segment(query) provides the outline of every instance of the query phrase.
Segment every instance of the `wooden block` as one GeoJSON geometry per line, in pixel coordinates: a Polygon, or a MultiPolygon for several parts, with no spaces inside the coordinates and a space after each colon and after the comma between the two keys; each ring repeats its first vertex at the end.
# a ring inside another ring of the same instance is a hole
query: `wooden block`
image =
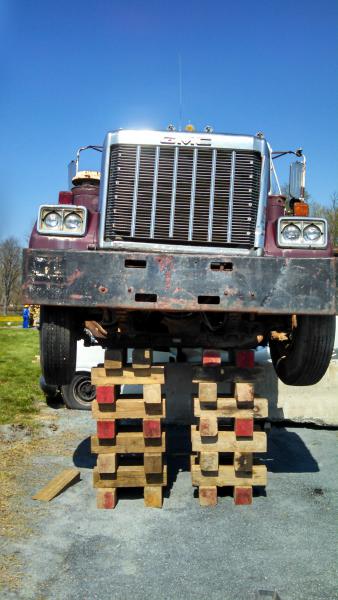
{"type": "Polygon", "coordinates": [[[144,371],[146,375],[152,364],[153,357],[151,349],[134,349],[132,353],[132,365],[134,369],[144,371]]]}
{"type": "Polygon", "coordinates": [[[234,501],[236,505],[248,505],[252,504],[252,487],[250,486],[235,486],[234,489],[234,501]]]}
{"type": "Polygon", "coordinates": [[[252,408],[254,404],[254,386],[252,383],[236,382],[235,385],[235,391],[234,395],[237,403],[238,408],[252,408]]]}
{"type": "Polygon", "coordinates": [[[253,418],[244,418],[236,417],[235,420],[235,431],[236,437],[248,437],[252,438],[253,436],[253,418]]]}
{"type": "MultiPolygon", "coordinates": [[[[264,418],[268,416],[268,400],[264,398],[255,398],[253,409],[246,409],[238,408],[235,398],[217,398],[217,408],[212,411],[217,417],[230,418],[240,417],[247,418],[251,417],[264,418]]],[[[208,416],[210,409],[206,410],[202,407],[201,409],[199,398],[194,398],[194,416],[201,417],[208,416]]]]}
{"type": "Polygon", "coordinates": [[[236,472],[241,473],[241,472],[248,473],[252,473],[253,465],[253,455],[252,453],[240,452],[235,452],[234,455],[234,468],[236,472]]]}
{"type": "Polygon", "coordinates": [[[147,384],[143,385],[143,394],[144,402],[147,404],[155,405],[160,406],[162,398],[161,393],[161,384],[147,384]]]}
{"type": "Polygon", "coordinates": [[[198,395],[200,403],[207,404],[215,404],[217,401],[217,383],[211,382],[202,382],[198,384],[198,395]]]}
{"type": "Polygon", "coordinates": [[[62,492],[74,483],[80,480],[80,471],[74,468],[66,469],[52,479],[49,483],[33,496],[34,500],[46,501],[47,502],[51,500],[62,492]]]}
{"type": "Polygon", "coordinates": [[[200,466],[202,471],[212,472],[216,472],[218,471],[219,461],[219,453],[217,452],[201,452],[200,455],[200,466]]]}
{"type": "Polygon", "coordinates": [[[122,369],[121,374],[114,374],[114,371],[103,368],[97,367],[92,368],[91,373],[91,380],[93,385],[110,385],[114,384],[119,385],[140,385],[156,383],[164,384],[164,366],[158,366],[156,367],[151,367],[148,375],[144,376],[131,367],[126,367],[122,369]]]}
{"type": "Polygon", "coordinates": [[[146,474],[153,473],[162,473],[163,466],[162,461],[162,454],[160,453],[145,453],[144,456],[144,469],[146,474]]]}
{"type": "Polygon", "coordinates": [[[146,507],[159,508],[163,507],[162,506],[162,489],[161,487],[149,486],[145,486],[144,489],[144,503],[146,507]]]}
{"type": "Polygon", "coordinates": [[[109,386],[97,386],[96,389],[96,399],[98,404],[114,404],[116,400],[116,387],[118,386],[111,385],[109,386]]]}
{"type": "Polygon", "coordinates": [[[97,467],[99,472],[107,474],[108,473],[115,473],[117,469],[117,454],[115,453],[112,453],[108,454],[102,454],[98,455],[97,462],[97,467]]]}
{"type": "Polygon", "coordinates": [[[161,453],[165,452],[165,432],[162,432],[161,438],[145,439],[142,431],[138,432],[132,431],[134,432],[118,432],[113,440],[99,440],[97,436],[91,436],[91,451],[93,454],[116,453],[126,454],[131,453],[161,453]]]}
{"type": "Polygon", "coordinates": [[[162,473],[156,473],[146,474],[144,471],[144,465],[123,465],[117,467],[117,470],[115,474],[100,474],[95,466],[93,470],[93,484],[95,488],[116,488],[123,487],[123,488],[151,486],[167,486],[167,468],[164,464],[162,473]]]}
{"type": "Polygon", "coordinates": [[[217,504],[217,487],[215,486],[199,486],[199,500],[200,506],[216,506],[217,504]]]}
{"type": "Polygon", "coordinates": [[[196,463],[196,457],[192,455],[191,462],[191,466],[192,484],[198,486],[216,486],[220,487],[229,486],[250,486],[254,485],[261,486],[265,486],[267,482],[267,470],[265,465],[253,465],[253,469],[251,474],[248,473],[236,472],[233,465],[219,465],[218,474],[211,474],[213,473],[204,474],[201,470],[200,465],[196,463]]]}
{"type": "Polygon", "coordinates": [[[210,350],[205,350],[203,351],[202,360],[202,365],[210,367],[217,366],[221,365],[221,353],[216,350],[212,350],[208,349],[210,350]]]}
{"type": "Polygon", "coordinates": [[[240,350],[236,352],[236,356],[235,361],[236,363],[236,367],[243,368],[249,368],[249,369],[254,367],[254,351],[252,350],[240,350]]]}
{"type": "Polygon", "coordinates": [[[191,427],[191,434],[192,448],[193,452],[213,451],[222,452],[239,452],[243,453],[248,452],[267,452],[267,437],[265,432],[254,432],[252,439],[238,438],[238,440],[234,431],[218,431],[217,439],[210,439],[202,437],[197,427],[195,425],[191,427]]]}
{"type": "Polygon", "coordinates": [[[104,368],[107,370],[122,371],[123,365],[123,352],[120,350],[112,349],[108,349],[105,351],[104,360],[104,368]]]}
{"type": "Polygon", "coordinates": [[[143,432],[144,438],[161,438],[161,420],[159,419],[143,419],[143,432]]]}
{"type": "Polygon", "coordinates": [[[97,509],[114,509],[117,503],[117,488],[112,488],[110,489],[97,489],[97,509]]]}
{"type": "Polygon", "coordinates": [[[110,439],[115,438],[116,432],[116,427],[115,420],[98,420],[97,423],[97,437],[100,439],[110,439]]]}
{"type": "Polygon", "coordinates": [[[211,416],[204,416],[200,418],[199,427],[200,436],[203,437],[207,436],[208,437],[212,437],[217,436],[218,430],[218,428],[217,417],[213,415],[211,416]]]}
{"type": "Polygon", "coordinates": [[[95,420],[108,419],[129,419],[144,418],[148,416],[153,416],[157,418],[161,418],[165,417],[165,400],[162,399],[161,404],[157,405],[145,403],[143,399],[131,399],[122,397],[117,400],[114,405],[109,406],[101,405],[99,406],[95,399],[92,403],[92,415],[95,420]]]}

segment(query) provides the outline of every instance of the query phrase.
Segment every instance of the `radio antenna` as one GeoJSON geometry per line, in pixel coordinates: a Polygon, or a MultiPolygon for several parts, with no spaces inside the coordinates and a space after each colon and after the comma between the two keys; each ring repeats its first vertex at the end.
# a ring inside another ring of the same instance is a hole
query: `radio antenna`
{"type": "Polygon", "coordinates": [[[182,126],[183,100],[183,95],[182,74],[182,58],[180,52],[178,55],[178,66],[179,86],[179,131],[182,131],[182,126]]]}

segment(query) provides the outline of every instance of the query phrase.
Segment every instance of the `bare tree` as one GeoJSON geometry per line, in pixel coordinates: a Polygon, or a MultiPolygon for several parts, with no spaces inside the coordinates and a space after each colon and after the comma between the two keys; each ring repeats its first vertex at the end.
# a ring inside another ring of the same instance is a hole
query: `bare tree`
{"type": "Polygon", "coordinates": [[[22,252],[21,247],[17,239],[13,237],[10,237],[0,243],[0,288],[2,299],[4,314],[7,314],[8,308],[11,302],[15,301],[17,302],[20,297],[21,267],[21,260],[22,252]]]}

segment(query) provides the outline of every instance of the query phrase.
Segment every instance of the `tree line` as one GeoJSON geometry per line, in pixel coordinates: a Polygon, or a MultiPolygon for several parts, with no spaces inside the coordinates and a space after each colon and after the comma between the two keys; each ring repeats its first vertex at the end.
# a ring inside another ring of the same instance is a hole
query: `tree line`
{"type": "MultiPolygon", "coordinates": [[[[18,239],[14,237],[10,237],[0,242],[0,295],[3,312],[6,315],[9,311],[22,306],[21,289],[22,257],[22,247],[18,239]]],[[[330,236],[333,246],[338,249],[338,193],[334,192],[331,196],[329,205],[325,206],[318,202],[313,200],[307,192],[306,199],[310,206],[310,215],[316,217],[322,217],[327,218],[330,236]]],[[[283,186],[283,193],[288,197],[287,186],[283,186]]]]}

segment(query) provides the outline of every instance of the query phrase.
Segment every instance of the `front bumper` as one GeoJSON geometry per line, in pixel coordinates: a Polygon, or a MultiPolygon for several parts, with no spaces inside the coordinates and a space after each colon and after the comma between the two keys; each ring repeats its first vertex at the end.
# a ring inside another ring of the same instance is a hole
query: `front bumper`
{"type": "Polygon", "coordinates": [[[25,303],[32,304],[89,307],[106,307],[137,310],[184,311],[214,311],[253,312],[259,314],[336,314],[336,303],[335,258],[296,258],[232,256],[203,256],[187,254],[160,254],[118,251],[60,251],[28,249],[24,251],[23,295],[25,303]]]}

